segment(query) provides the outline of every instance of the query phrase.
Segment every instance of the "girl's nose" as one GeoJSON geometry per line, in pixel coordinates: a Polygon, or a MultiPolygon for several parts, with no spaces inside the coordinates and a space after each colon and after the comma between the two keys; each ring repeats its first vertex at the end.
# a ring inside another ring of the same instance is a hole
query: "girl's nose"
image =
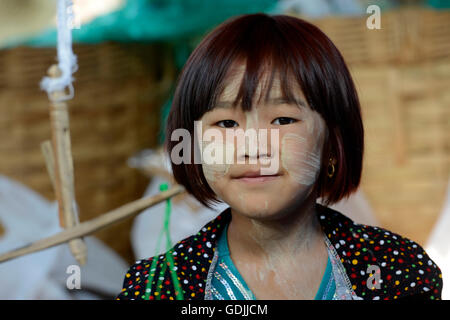
{"type": "MultiPolygon", "coordinates": [[[[273,156],[272,153],[277,151],[272,150],[272,144],[278,142],[271,139],[271,131],[274,130],[260,128],[257,130],[250,128],[244,132],[243,137],[237,139],[237,157],[238,163],[246,163],[248,162],[254,164],[265,160],[265,162],[261,162],[261,164],[266,164],[268,160],[273,156]]],[[[278,140],[277,136],[275,140],[278,140]]]]}

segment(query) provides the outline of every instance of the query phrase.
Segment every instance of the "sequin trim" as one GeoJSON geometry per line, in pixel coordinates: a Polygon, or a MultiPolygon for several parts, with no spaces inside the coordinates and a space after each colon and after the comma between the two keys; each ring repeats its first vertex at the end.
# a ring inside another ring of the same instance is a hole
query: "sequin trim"
{"type": "Polygon", "coordinates": [[[336,251],[327,237],[325,237],[325,240],[328,250],[331,261],[333,273],[333,277],[336,285],[335,294],[337,296],[337,300],[359,300],[362,299],[358,297],[352,288],[351,283],[345,271],[345,269],[340,260],[339,256],[336,251]]]}
{"type": "Polygon", "coordinates": [[[224,269],[227,275],[232,281],[233,283],[238,289],[242,294],[244,296],[245,300],[253,300],[252,298],[245,289],[241,281],[230,271],[228,267],[225,263],[222,262],[218,265],[224,269]]]}
{"type": "Polygon", "coordinates": [[[205,294],[204,300],[213,300],[212,295],[212,287],[211,283],[212,281],[212,277],[218,261],[219,251],[216,246],[214,253],[214,254],[208,273],[206,281],[205,294]]]}
{"type": "Polygon", "coordinates": [[[222,278],[222,277],[217,270],[214,274],[215,278],[220,281],[225,288],[227,292],[231,299],[232,300],[237,300],[236,296],[234,294],[232,289],[226,280],[227,279],[222,278]]]}

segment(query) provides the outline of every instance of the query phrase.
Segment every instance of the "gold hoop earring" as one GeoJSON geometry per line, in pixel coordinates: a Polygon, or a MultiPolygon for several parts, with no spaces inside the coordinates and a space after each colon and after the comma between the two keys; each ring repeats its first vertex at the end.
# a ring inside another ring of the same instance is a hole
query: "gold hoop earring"
{"type": "Polygon", "coordinates": [[[335,167],[333,162],[333,158],[330,157],[329,159],[329,163],[327,169],[327,174],[329,178],[332,178],[335,172],[335,167]]]}

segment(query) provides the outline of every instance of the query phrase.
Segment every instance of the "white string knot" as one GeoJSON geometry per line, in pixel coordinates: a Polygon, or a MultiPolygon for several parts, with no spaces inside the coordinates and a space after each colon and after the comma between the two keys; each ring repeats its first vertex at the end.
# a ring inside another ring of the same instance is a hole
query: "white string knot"
{"type": "Polygon", "coordinates": [[[58,66],[61,73],[59,77],[51,77],[45,76],[40,83],[40,88],[46,91],[50,100],[57,101],[64,101],[72,99],[74,95],[74,91],[72,83],[74,79],[72,75],[78,68],[76,55],[72,52],[72,33],[71,35],[73,17],[72,0],[58,0],[57,9],[57,50],[58,66]],[[63,93],[67,87],[69,89],[69,93],[64,95],[59,95],[56,99],[51,93],[58,91],[63,93]]]}

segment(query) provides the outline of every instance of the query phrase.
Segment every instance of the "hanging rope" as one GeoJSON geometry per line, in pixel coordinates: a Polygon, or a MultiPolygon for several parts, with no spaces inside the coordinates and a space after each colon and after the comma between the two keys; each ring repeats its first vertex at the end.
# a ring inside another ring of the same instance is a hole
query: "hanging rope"
{"type": "MultiPolygon", "coordinates": [[[[48,70],[48,76],[43,78],[40,84],[42,89],[47,91],[50,102],[51,144],[44,142],[48,146],[42,150],[47,150],[46,160],[47,166],[51,170],[50,177],[54,177],[53,183],[58,204],[59,217],[61,227],[68,229],[75,227],[79,224],[79,218],[78,207],[75,199],[74,176],[74,171],[71,147],[68,106],[66,101],[73,98],[74,94],[72,73],[77,70],[76,56],[72,53],[72,37],[71,32],[73,21],[73,5],[71,0],[58,0],[57,5],[57,57],[58,63],[51,66],[48,70]],[[69,94],[65,91],[69,87],[69,94]]],[[[81,265],[85,264],[87,259],[87,248],[82,238],[78,238],[69,241],[69,246],[73,255],[81,265]]]]}
{"type": "Polygon", "coordinates": [[[73,79],[72,74],[78,70],[76,55],[72,52],[72,33],[71,33],[73,18],[73,5],[72,0],[58,0],[57,7],[57,54],[58,64],[61,74],[59,77],[44,77],[40,84],[41,89],[46,91],[52,101],[63,101],[72,99],[74,95],[74,90],[72,85],[73,79]],[[67,87],[70,93],[63,95],[56,97],[51,94],[57,91],[64,92],[67,87]]]}

